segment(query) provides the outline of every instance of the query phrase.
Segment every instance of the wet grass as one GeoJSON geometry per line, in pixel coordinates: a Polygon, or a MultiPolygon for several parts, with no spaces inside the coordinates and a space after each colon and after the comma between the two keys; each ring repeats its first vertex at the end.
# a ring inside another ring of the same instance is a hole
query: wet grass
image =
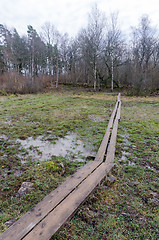
{"type": "MultiPolygon", "coordinates": [[[[111,174],[117,179],[112,184],[108,178],[101,184],[89,198],[85,204],[81,206],[81,207],[71,221],[66,224],[59,232],[52,237],[52,239],[103,239],[107,240],[124,239],[159,239],[159,183],[158,179],[159,173],[159,98],[130,98],[122,97],[122,116],[119,126],[116,150],[115,166],[111,174]],[[123,151],[126,153],[124,160],[121,160],[123,151]]],[[[97,99],[102,98],[100,94],[97,99]]]]}
{"type": "MultiPolygon", "coordinates": [[[[17,138],[24,139],[31,136],[36,137],[40,135],[46,137],[51,135],[55,142],[58,137],[63,137],[69,132],[75,132],[86,144],[93,146],[93,150],[97,151],[105,132],[108,121],[116,99],[114,95],[103,93],[90,93],[72,90],[40,95],[29,95],[14,97],[3,97],[0,109],[0,127],[1,135],[0,142],[1,176],[0,178],[2,187],[1,196],[1,232],[7,228],[5,222],[13,218],[17,219],[21,216],[38,202],[46,195],[55,188],[77,169],[85,164],[85,162],[70,161],[66,158],[58,157],[54,157],[43,162],[33,162],[28,156],[25,149],[21,149],[20,145],[16,141],[17,138]],[[32,191],[20,198],[16,197],[16,194],[23,181],[34,183],[32,191]],[[90,119],[90,115],[104,116],[105,121],[95,121],[90,119]],[[21,164],[19,153],[23,155],[26,160],[26,164],[21,164]],[[18,171],[23,173],[19,176],[14,175],[18,171]],[[63,170],[61,163],[65,166],[63,170]]],[[[115,162],[115,166],[110,176],[101,183],[87,201],[80,208],[73,218],[57,233],[51,239],[67,239],[106,239],[110,240],[121,239],[159,239],[158,223],[159,209],[159,188],[158,184],[159,166],[159,97],[144,98],[126,97],[122,96],[122,114],[118,132],[115,162]],[[111,182],[111,175],[115,177],[115,181],[111,182]],[[122,159],[123,151],[125,155],[122,159]]]]}
{"type": "MultiPolygon", "coordinates": [[[[108,120],[116,98],[114,96],[114,101],[110,100],[108,102],[103,99],[85,99],[85,93],[76,95],[71,91],[57,92],[44,94],[17,96],[10,96],[1,98],[0,107],[0,172],[1,194],[0,192],[1,201],[0,230],[3,231],[7,228],[5,222],[11,219],[17,220],[20,217],[60,184],[70,175],[74,173],[76,169],[84,165],[90,158],[78,161],[78,154],[80,159],[80,152],[75,153],[73,161],[66,157],[56,156],[52,156],[44,162],[39,162],[39,157],[33,161],[33,157],[28,154],[33,151],[40,156],[41,152],[35,147],[31,146],[27,149],[23,148],[21,144],[16,139],[24,140],[30,137],[36,138],[40,136],[51,143],[56,143],[56,139],[63,138],[66,134],[75,133],[78,139],[83,141],[84,145],[90,147],[92,151],[96,152],[105,132],[108,120]],[[32,190],[20,198],[16,195],[23,182],[30,182],[34,184],[32,190]],[[99,117],[99,121],[90,120],[91,115],[99,117]],[[100,122],[100,114],[102,117],[100,122]]],[[[76,146],[76,142],[73,144],[76,146]]]]}

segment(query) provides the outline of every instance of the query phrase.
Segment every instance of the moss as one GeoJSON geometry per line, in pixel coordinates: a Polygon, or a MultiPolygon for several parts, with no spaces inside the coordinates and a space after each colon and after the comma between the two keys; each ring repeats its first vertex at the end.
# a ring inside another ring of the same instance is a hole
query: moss
{"type": "Polygon", "coordinates": [[[46,161],[48,162],[44,162],[43,165],[46,170],[52,172],[61,172],[62,170],[62,166],[60,165],[61,164],[53,161],[46,161]]]}

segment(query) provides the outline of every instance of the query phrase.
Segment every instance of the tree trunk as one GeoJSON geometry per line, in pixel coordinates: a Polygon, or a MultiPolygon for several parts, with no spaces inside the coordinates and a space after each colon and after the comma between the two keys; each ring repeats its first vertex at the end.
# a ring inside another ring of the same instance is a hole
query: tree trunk
{"type": "Polygon", "coordinates": [[[114,67],[113,56],[112,59],[112,72],[111,85],[111,89],[112,93],[113,91],[114,85],[113,87],[114,83],[114,67]]]}
{"type": "Polygon", "coordinates": [[[94,89],[96,92],[97,79],[97,74],[96,65],[95,63],[94,72],[94,89]]]}
{"type": "Polygon", "coordinates": [[[56,88],[58,88],[59,76],[59,71],[58,64],[57,62],[56,71],[56,88]]]}

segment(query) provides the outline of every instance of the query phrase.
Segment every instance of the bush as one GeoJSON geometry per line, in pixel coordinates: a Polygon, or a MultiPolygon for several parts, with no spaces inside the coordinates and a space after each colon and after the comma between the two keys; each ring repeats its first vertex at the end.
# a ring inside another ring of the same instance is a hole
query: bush
{"type": "Polygon", "coordinates": [[[43,75],[42,77],[36,77],[33,79],[29,78],[31,77],[26,77],[17,73],[16,71],[12,71],[5,73],[0,76],[0,94],[2,95],[6,95],[7,93],[14,94],[18,93],[20,94],[35,93],[43,91],[46,88],[50,86],[50,80],[51,78],[52,77],[43,75]]]}

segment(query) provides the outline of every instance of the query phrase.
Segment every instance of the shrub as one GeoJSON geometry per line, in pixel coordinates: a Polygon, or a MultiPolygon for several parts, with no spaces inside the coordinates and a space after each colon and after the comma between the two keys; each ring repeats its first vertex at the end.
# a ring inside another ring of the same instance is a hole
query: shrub
{"type": "Polygon", "coordinates": [[[18,94],[35,93],[40,92],[49,87],[50,85],[50,81],[51,77],[49,76],[44,75],[40,77],[36,77],[32,79],[29,77],[24,76],[19,74],[15,71],[10,71],[1,75],[0,76],[0,93],[1,95],[5,95],[8,93],[13,94],[20,93],[18,94]]]}

